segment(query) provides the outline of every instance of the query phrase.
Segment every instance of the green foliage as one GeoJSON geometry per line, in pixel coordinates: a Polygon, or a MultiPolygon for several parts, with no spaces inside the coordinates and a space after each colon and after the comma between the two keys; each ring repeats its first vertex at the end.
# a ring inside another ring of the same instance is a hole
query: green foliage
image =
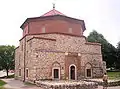
{"type": "Polygon", "coordinates": [[[14,78],[15,75],[13,74],[14,75],[10,75],[6,78],[14,78]]]}
{"type": "Polygon", "coordinates": [[[0,86],[2,86],[6,84],[7,83],[1,80],[0,81],[0,86]]]}
{"type": "Polygon", "coordinates": [[[110,67],[115,67],[116,65],[116,60],[117,58],[116,53],[117,51],[115,47],[106,40],[102,34],[100,34],[94,30],[94,31],[90,33],[90,34],[87,38],[88,41],[90,42],[94,42],[101,43],[102,50],[101,48],[102,52],[103,60],[106,61],[108,69],[110,67]]]}
{"type": "Polygon", "coordinates": [[[111,79],[116,80],[116,79],[120,79],[120,72],[107,72],[107,74],[110,80],[111,79]]]}
{"type": "Polygon", "coordinates": [[[7,77],[8,75],[8,70],[13,69],[14,69],[15,62],[14,61],[14,51],[15,47],[13,46],[8,46],[10,45],[7,46],[3,45],[1,46],[0,47],[0,68],[1,70],[5,69],[7,72],[7,77]]]}
{"type": "Polygon", "coordinates": [[[118,42],[117,49],[117,57],[116,64],[117,68],[119,68],[120,70],[120,42],[118,42]]]}

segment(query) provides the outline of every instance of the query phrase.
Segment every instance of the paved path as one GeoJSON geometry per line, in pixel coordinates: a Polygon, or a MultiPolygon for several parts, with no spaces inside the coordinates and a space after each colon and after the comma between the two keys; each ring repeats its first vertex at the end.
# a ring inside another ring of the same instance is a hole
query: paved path
{"type": "Polygon", "coordinates": [[[25,85],[22,81],[16,80],[12,78],[13,79],[1,79],[7,83],[4,87],[10,89],[43,89],[34,85],[25,85]]]}
{"type": "MultiPolygon", "coordinates": [[[[106,89],[120,89],[120,86],[116,86],[114,87],[109,87],[106,89]]],[[[99,86],[98,89],[105,89],[101,86],[99,86]]]]}

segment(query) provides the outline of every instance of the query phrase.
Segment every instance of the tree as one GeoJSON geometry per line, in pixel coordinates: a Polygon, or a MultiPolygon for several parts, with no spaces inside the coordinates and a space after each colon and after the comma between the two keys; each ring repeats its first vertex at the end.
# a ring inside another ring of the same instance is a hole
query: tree
{"type": "Polygon", "coordinates": [[[87,38],[88,41],[90,42],[94,42],[101,43],[102,50],[101,48],[102,52],[103,60],[106,61],[107,67],[115,67],[116,59],[117,59],[116,52],[116,48],[105,39],[103,35],[98,33],[98,32],[94,30],[95,31],[91,32],[87,38]]]}
{"type": "Polygon", "coordinates": [[[117,69],[120,69],[120,42],[118,42],[117,49],[117,58],[116,65],[117,69]]]}
{"type": "Polygon", "coordinates": [[[14,69],[14,62],[15,64],[14,59],[14,52],[15,46],[11,46],[9,45],[7,46],[3,45],[1,46],[0,47],[0,68],[1,70],[5,69],[7,74],[7,78],[8,76],[8,72],[10,69],[14,69]]]}

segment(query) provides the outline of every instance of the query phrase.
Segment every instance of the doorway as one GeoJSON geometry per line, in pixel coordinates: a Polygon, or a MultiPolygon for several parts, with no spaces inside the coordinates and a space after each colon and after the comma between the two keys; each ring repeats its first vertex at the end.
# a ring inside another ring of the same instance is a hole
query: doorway
{"type": "Polygon", "coordinates": [[[69,79],[74,80],[76,80],[76,66],[73,64],[69,66],[69,79]]]}
{"type": "Polygon", "coordinates": [[[75,80],[75,67],[73,66],[71,66],[70,71],[70,78],[73,80],[75,80]]]}

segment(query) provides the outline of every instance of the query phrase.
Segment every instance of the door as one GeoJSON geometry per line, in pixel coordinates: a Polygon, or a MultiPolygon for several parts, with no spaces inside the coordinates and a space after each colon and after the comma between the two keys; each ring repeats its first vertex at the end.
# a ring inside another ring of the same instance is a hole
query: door
{"type": "Polygon", "coordinates": [[[70,79],[75,80],[75,68],[76,67],[72,66],[70,68],[70,79]]]}
{"type": "Polygon", "coordinates": [[[54,69],[54,78],[57,79],[59,78],[59,69],[54,69]]]}

